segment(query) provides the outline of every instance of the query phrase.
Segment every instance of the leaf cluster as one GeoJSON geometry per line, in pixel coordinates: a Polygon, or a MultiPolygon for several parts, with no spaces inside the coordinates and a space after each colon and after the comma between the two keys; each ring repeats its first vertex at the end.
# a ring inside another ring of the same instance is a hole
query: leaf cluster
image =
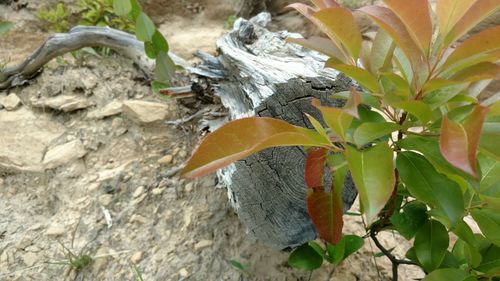
{"type": "MultiPolygon", "coordinates": [[[[341,195],[348,169],[357,187],[368,233],[377,243],[376,234],[382,231],[395,230],[408,240],[413,239],[413,246],[405,256],[410,260],[399,260],[381,246],[381,250],[393,263],[393,280],[397,280],[397,265],[402,264],[417,264],[429,275],[423,280],[491,280],[500,276],[500,148],[500,104],[497,97],[479,101],[478,96],[488,83],[500,77],[500,26],[485,29],[460,43],[461,38],[482,20],[500,9],[498,0],[437,1],[434,11],[426,0],[384,0],[384,6],[369,6],[358,9],[379,25],[380,29],[372,42],[364,42],[351,11],[341,6],[334,0],[312,0],[314,7],[300,3],[289,5],[319,27],[329,38],[290,39],[289,41],[322,53],[329,57],[325,65],[350,77],[361,86],[348,92],[336,93],[332,97],[346,99],[344,108],[325,107],[316,99],[311,103],[323,116],[323,122],[307,115],[315,130],[296,127],[283,121],[267,118],[247,118],[233,121],[206,137],[185,167],[184,175],[194,177],[206,175],[232,162],[269,147],[282,146],[303,146],[307,148],[306,175],[308,212],[320,238],[330,245],[343,245],[343,209],[341,195]],[[464,219],[470,215],[479,226],[481,233],[474,233],[464,219]],[[334,176],[332,187],[325,188],[325,166],[334,176]],[[459,238],[450,246],[450,232],[459,238]]],[[[297,249],[290,257],[292,266],[311,270],[330,258],[311,243],[297,249]]],[[[342,256],[341,249],[330,254],[342,256]]]]}

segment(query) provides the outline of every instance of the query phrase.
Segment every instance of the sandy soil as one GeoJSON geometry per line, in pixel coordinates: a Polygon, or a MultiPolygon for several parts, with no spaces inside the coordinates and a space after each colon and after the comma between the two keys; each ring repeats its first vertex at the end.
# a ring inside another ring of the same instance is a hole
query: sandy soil
{"type": "MultiPolygon", "coordinates": [[[[169,109],[167,120],[176,120],[194,112],[173,101],[166,101],[154,96],[141,74],[130,62],[117,56],[101,57],[88,56],[77,60],[68,55],[61,59],[52,61],[36,79],[26,86],[0,92],[0,98],[13,93],[21,99],[21,105],[12,110],[0,109],[0,157],[0,280],[139,280],[133,270],[139,271],[144,280],[389,280],[390,266],[386,258],[374,258],[375,247],[367,241],[364,248],[335,269],[326,265],[312,274],[296,271],[286,264],[288,253],[273,249],[248,237],[230,206],[224,189],[216,188],[213,176],[192,182],[181,179],[173,172],[186,160],[200,138],[195,123],[175,128],[162,122],[145,124],[135,121],[125,112],[120,111],[108,116],[95,117],[112,103],[126,103],[130,101],[147,101],[169,109]],[[35,101],[52,99],[68,95],[81,101],[81,108],[66,112],[37,106],[35,101]],[[82,251],[93,258],[91,265],[78,272],[58,263],[69,260],[65,247],[76,253],[82,251]],[[76,142],[82,145],[71,151],[60,164],[48,169],[45,161],[49,152],[63,145],[76,142]],[[249,266],[243,272],[230,265],[230,259],[249,266]],[[5,140],[19,140],[15,144],[5,147],[5,140]],[[2,169],[2,163],[11,167],[2,169]]],[[[234,14],[234,5],[231,1],[147,0],[145,6],[168,39],[173,51],[188,59],[199,49],[216,54],[214,41],[225,32],[224,23],[229,15],[234,14]]],[[[0,5],[0,18],[16,22],[16,28],[7,36],[0,39],[0,60],[18,61],[25,57],[49,35],[38,28],[40,23],[33,15],[44,1],[29,1],[27,8],[16,10],[9,6],[0,5]]],[[[381,240],[389,248],[396,247],[394,253],[402,257],[409,243],[387,232],[381,240]]],[[[359,217],[348,217],[346,232],[364,234],[363,225],[359,217]]],[[[405,267],[401,269],[400,280],[409,280],[422,275],[417,269],[405,267]]]]}

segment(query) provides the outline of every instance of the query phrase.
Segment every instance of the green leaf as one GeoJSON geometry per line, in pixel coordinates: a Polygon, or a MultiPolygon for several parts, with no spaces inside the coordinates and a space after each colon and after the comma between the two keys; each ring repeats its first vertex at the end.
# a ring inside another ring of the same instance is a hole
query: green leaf
{"type": "Polygon", "coordinates": [[[113,0],[113,7],[116,14],[120,16],[124,16],[129,14],[132,10],[132,5],[130,2],[130,0],[113,0]]]}
{"type": "Polygon", "coordinates": [[[491,157],[497,161],[500,161],[500,149],[498,149],[498,142],[500,138],[500,131],[486,131],[486,127],[485,130],[481,136],[479,147],[479,150],[490,157],[491,157]]]}
{"type": "Polygon", "coordinates": [[[345,252],[345,242],[347,242],[343,239],[341,239],[338,244],[334,245],[329,243],[327,243],[327,252],[328,254],[327,259],[331,264],[336,265],[341,264],[339,263],[343,261],[345,252]]]}
{"type": "Polygon", "coordinates": [[[479,164],[481,169],[482,177],[480,184],[479,193],[486,195],[500,198],[500,162],[488,157],[479,154],[478,161],[479,159],[479,164]]]}
{"type": "Polygon", "coordinates": [[[167,52],[161,51],[160,53],[159,51],[156,61],[155,72],[155,76],[156,80],[157,80],[164,83],[169,83],[171,79],[175,72],[176,67],[175,64],[169,56],[167,52]]]}
{"type": "Polygon", "coordinates": [[[470,227],[467,223],[462,220],[452,229],[453,233],[454,233],[461,239],[467,243],[472,246],[476,246],[476,241],[473,233],[470,227]]]}
{"type": "Polygon", "coordinates": [[[416,201],[412,201],[403,208],[403,213],[396,213],[389,219],[399,233],[408,240],[412,239],[420,228],[427,220],[427,209],[426,205],[416,201]]]}
{"type": "Polygon", "coordinates": [[[376,93],[378,92],[378,82],[375,76],[366,70],[355,66],[344,64],[340,64],[336,61],[332,60],[328,60],[325,65],[325,67],[329,67],[337,70],[343,73],[347,76],[357,81],[360,85],[364,87],[370,91],[376,93]]]}
{"type": "Polygon", "coordinates": [[[149,58],[154,59],[157,57],[160,52],[168,52],[169,48],[168,44],[166,40],[161,33],[157,30],[156,30],[153,36],[152,41],[148,41],[144,43],[145,52],[149,58]]]}
{"type": "Polygon", "coordinates": [[[302,270],[309,271],[315,270],[321,266],[323,262],[323,257],[313,248],[307,244],[304,244],[293,251],[289,257],[288,263],[291,267],[302,270]]]}
{"type": "Polygon", "coordinates": [[[359,151],[352,147],[348,146],[346,150],[346,158],[354,181],[358,190],[360,198],[362,210],[366,217],[368,226],[376,220],[378,214],[383,208],[390,197],[394,188],[395,182],[393,160],[393,152],[387,143],[381,143],[373,147],[362,151],[359,151]]]}
{"type": "Polygon", "coordinates": [[[387,122],[385,123],[362,123],[356,130],[354,134],[354,142],[359,148],[375,140],[390,134],[391,133],[400,129],[402,127],[395,123],[387,122]]]}
{"type": "Polygon", "coordinates": [[[157,81],[152,81],[151,84],[152,89],[155,94],[161,93],[159,91],[170,87],[170,84],[164,83],[157,81]]]}
{"type": "Polygon", "coordinates": [[[449,237],[446,229],[440,222],[432,220],[433,221],[427,221],[416,234],[414,244],[415,252],[418,259],[423,268],[428,272],[430,272],[438,268],[441,264],[445,256],[449,243],[449,237]]]}
{"type": "Polygon", "coordinates": [[[9,31],[14,25],[14,23],[10,22],[0,22],[0,36],[1,36],[9,31]]]}
{"type": "Polygon", "coordinates": [[[453,281],[471,281],[475,279],[467,279],[471,276],[466,272],[464,271],[459,269],[449,268],[445,268],[443,269],[439,269],[435,271],[434,271],[425,277],[422,281],[453,281]]]}
{"type": "Polygon", "coordinates": [[[133,21],[136,21],[140,14],[141,14],[142,10],[139,2],[137,1],[139,0],[129,0],[131,4],[132,8],[130,15],[133,21]]]}
{"type": "Polygon", "coordinates": [[[397,98],[397,97],[402,98],[406,98],[410,96],[411,92],[410,87],[407,82],[400,76],[396,74],[392,73],[381,73],[379,77],[380,83],[385,96],[384,95],[384,99],[397,98]]]}
{"type": "Polygon", "coordinates": [[[344,259],[345,259],[363,247],[364,243],[364,239],[358,236],[354,235],[345,235],[341,238],[346,241],[345,242],[344,259]]]}
{"type": "Polygon", "coordinates": [[[137,18],[136,23],[136,35],[137,39],[144,42],[151,41],[152,41],[153,36],[156,31],[156,27],[152,21],[145,13],[141,12],[137,18]]]}
{"type": "Polygon", "coordinates": [[[459,263],[464,263],[468,264],[473,267],[475,267],[479,266],[482,260],[482,257],[478,250],[477,250],[472,246],[468,244],[464,241],[460,239],[458,239],[455,244],[452,251],[453,255],[458,259],[459,263]]]}
{"type": "Polygon", "coordinates": [[[500,272],[500,247],[499,247],[495,245],[490,245],[487,249],[482,252],[482,256],[483,258],[481,264],[477,267],[474,269],[480,272],[486,273],[488,274],[489,273],[500,272]]]}
{"type": "Polygon", "coordinates": [[[332,146],[330,138],[326,130],[324,129],[322,124],[312,116],[310,114],[306,113],[304,113],[308,119],[315,130],[323,137],[325,141],[330,143],[331,145],[332,146]]]}
{"type": "Polygon", "coordinates": [[[500,217],[496,211],[489,209],[471,209],[471,214],[479,226],[483,234],[493,243],[498,246],[500,246],[500,217]]]}
{"type": "Polygon", "coordinates": [[[443,119],[441,126],[440,145],[440,149],[445,159],[454,166],[476,178],[478,177],[477,170],[477,151],[479,144],[482,129],[485,118],[489,108],[477,105],[472,113],[468,116],[463,125],[452,121],[446,115],[443,119]]]}
{"type": "Polygon", "coordinates": [[[411,195],[429,205],[440,217],[445,219],[450,222],[452,226],[456,225],[464,216],[464,209],[463,196],[460,188],[457,183],[449,179],[444,175],[437,172],[430,162],[425,159],[422,155],[410,151],[406,151],[399,154],[397,158],[396,164],[400,177],[402,181],[408,189],[411,195]]]}
{"type": "Polygon", "coordinates": [[[430,106],[421,101],[415,100],[411,100],[413,101],[406,101],[398,102],[391,105],[395,107],[404,110],[418,118],[421,122],[424,125],[431,121],[433,117],[433,114],[431,109],[430,106]]]}
{"type": "Polygon", "coordinates": [[[198,177],[209,174],[233,162],[269,147],[286,146],[312,146],[329,147],[329,144],[315,131],[292,125],[284,121],[265,117],[259,118],[245,118],[236,120],[226,124],[217,130],[206,136],[187,163],[182,172],[183,175],[189,177],[198,177]]]}
{"type": "Polygon", "coordinates": [[[317,243],[314,241],[310,241],[309,240],[308,245],[315,250],[318,254],[322,256],[323,259],[325,259],[326,255],[326,251],[317,243]]]}
{"type": "Polygon", "coordinates": [[[454,84],[449,86],[443,87],[433,91],[424,94],[423,100],[426,104],[430,105],[433,110],[442,106],[450,100],[459,94],[467,89],[470,83],[469,82],[465,83],[459,84],[454,84]]]}
{"type": "Polygon", "coordinates": [[[377,33],[373,42],[371,50],[370,59],[370,65],[371,73],[377,74],[381,71],[388,70],[392,70],[392,60],[394,51],[396,46],[394,42],[390,36],[381,28],[377,33]]]}
{"type": "Polygon", "coordinates": [[[307,48],[324,54],[330,57],[338,58],[342,63],[346,63],[346,58],[342,52],[330,39],[321,37],[316,37],[314,36],[306,39],[304,38],[287,38],[287,42],[291,43],[298,44],[307,48]]]}
{"type": "Polygon", "coordinates": [[[345,140],[347,130],[349,127],[353,119],[353,117],[341,109],[332,107],[322,106],[321,105],[319,100],[314,98],[312,101],[312,105],[321,111],[324,120],[330,129],[331,128],[340,139],[345,140]]]}

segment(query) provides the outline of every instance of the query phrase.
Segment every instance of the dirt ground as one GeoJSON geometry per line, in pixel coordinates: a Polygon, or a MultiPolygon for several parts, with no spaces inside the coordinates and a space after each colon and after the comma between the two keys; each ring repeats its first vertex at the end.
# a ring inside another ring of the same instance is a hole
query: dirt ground
{"type": "MultiPolygon", "coordinates": [[[[70,54],[49,63],[42,73],[28,85],[0,92],[0,100],[13,93],[22,101],[13,109],[0,107],[0,280],[139,280],[137,273],[147,280],[389,280],[390,264],[385,258],[375,258],[376,247],[367,240],[364,248],[336,268],[325,266],[311,275],[292,269],[287,264],[288,253],[271,248],[248,237],[228,201],[224,188],[215,188],[215,178],[209,177],[195,181],[185,181],[174,173],[184,163],[199,139],[198,131],[191,126],[173,126],[160,122],[144,124],[130,113],[122,110],[122,105],[148,101],[148,106],[167,110],[166,120],[176,120],[194,113],[175,101],[166,101],[153,95],[142,75],[129,61],[118,56],[104,57],[89,56],[76,60],[70,54]],[[63,264],[69,257],[64,247],[75,253],[89,254],[94,260],[79,273],[63,264]],[[242,272],[231,265],[231,259],[249,266],[242,272]],[[66,101],[62,109],[53,103],[62,99],[66,101]]],[[[235,10],[231,0],[148,0],[143,4],[169,41],[172,51],[189,60],[198,48],[215,54],[215,40],[225,32],[224,23],[235,10]]],[[[0,19],[16,22],[16,28],[0,41],[0,60],[16,63],[28,55],[50,34],[41,30],[35,12],[45,1],[23,1],[29,5],[19,10],[17,4],[0,6],[0,19]]],[[[394,253],[402,258],[409,244],[387,232],[381,240],[389,248],[395,247],[394,253]]],[[[348,217],[346,232],[364,234],[363,225],[359,217],[348,217]]],[[[416,268],[402,267],[400,281],[423,276],[416,268]]]]}

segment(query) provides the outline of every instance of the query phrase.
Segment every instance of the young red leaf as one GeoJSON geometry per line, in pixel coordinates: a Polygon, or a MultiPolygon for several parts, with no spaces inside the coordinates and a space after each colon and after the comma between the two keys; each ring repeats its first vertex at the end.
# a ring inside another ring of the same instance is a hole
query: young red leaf
{"type": "Polygon", "coordinates": [[[352,87],[351,89],[351,93],[350,97],[347,102],[343,108],[345,112],[354,117],[358,119],[359,119],[358,107],[361,103],[361,97],[357,91],[356,88],[352,87]]]}
{"type": "Polygon", "coordinates": [[[420,48],[420,49],[424,54],[428,54],[432,38],[433,28],[429,10],[428,0],[385,0],[384,2],[389,6],[405,25],[410,35],[420,48]]]}
{"type": "Polygon", "coordinates": [[[343,110],[338,108],[322,106],[319,100],[313,98],[312,105],[321,111],[323,118],[325,122],[333,131],[340,139],[345,140],[347,131],[353,119],[353,117],[348,114],[343,110]]]}
{"type": "Polygon", "coordinates": [[[324,188],[324,171],[328,149],[322,148],[311,148],[308,152],[306,160],[305,173],[305,180],[308,187],[307,198],[307,204],[308,212],[315,227],[320,237],[324,240],[332,244],[336,244],[341,240],[343,224],[343,205],[341,195],[342,186],[332,186],[332,191],[326,192],[324,188]]]}
{"type": "Polygon", "coordinates": [[[447,46],[467,33],[471,29],[478,24],[484,19],[490,15],[496,10],[500,7],[500,2],[497,0],[481,0],[475,2],[465,14],[455,25],[451,30],[446,36],[444,42],[445,46],[447,46]]]}
{"type": "Polygon", "coordinates": [[[459,19],[463,17],[467,11],[477,0],[438,0],[436,4],[436,12],[438,20],[440,27],[440,32],[444,37],[459,20],[459,19]]]}
{"type": "Polygon", "coordinates": [[[305,47],[316,51],[324,54],[330,57],[334,57],[345,63],[346,59],[344,55],[340,49],[330,40],[326,38],[318,37],[311,37],[307,39],[303,38],[287,38],[287,42],[298,44],[305,47]]]}
{"type": "Polygon", "coordinates": [[[335,8],[323,9],[314,14],[314,18],[320,23],[319,26],[323,32],[325,32],[334,42],[342,44],[338,48],[345,48],[355,60],[359,57],[362,41],[362,37],[355,19],[351,11],[342,7],[337,7],[335,8]]]}
{"type": "Polygon", "coordinates": [[[373,147],[362,151],[359,151],[347,145],[346,156],[350,171],[359,193],[363,213],[365,214],[367,220],[367,224],[370,225],[376,220],[378,214],[383,208],[391,196],[395,184],[395,180],[393,158],[393,152],[387,143],[381,143],[373,147]]]}
{"type": "MultiPolygon", "coordinates": [[[[500,51],[500,25],[483,31],[471,37],[455,49],[455,50],[448,58],[442,68],[445,69],[458,63],[462,60],[466,60],[473,57],[477,56],[481,54],[487,54],[500,51]]],[[[495,53],[496,55],[500,55],[499,53],[495,53]]]]}
{"type": "Polygon", "coordinates": [[[440,145],[440,149],[445,159],[454,166],[471,175],[477,179],[477,163],[476,159],[479,142],[484,121],[488,111],[488,108],[477,105],[471,115],[466,119],[464,124],[462,125],[451,120],[446,116],[443,119],[441,126],[440,145]]]}
{"type": "Polygon", "coordinates": [[[378,92],[378,83],[376,77],[368,71],[364,69],[355,66],[344,64],[339,64],[338,61],[332,60],[328,60],[324,66],[327,67],[333,68],[341,72],[350,77],[366,88],[372,92],[378,92]]]}
{"type": "Polygon", "coordinates": [[[403,23],[394,12],[387,8],[378,6],[368,6],[358,9],[369,16],[383,29],[393,38],[396,43],[403,51],[409,59],[414,67],[420,66],[423,61],[423,53],[413,40],[403,23]]]}
{"type": "Polygon", "coordinates": [[[335,7],[339,7],[339,4],[334,0],[311,0],[318,8],[323,9],[335,7]]]}
{"type": "Polygon", "coordinates": [[[276,119],[251,117],[233,121],[227,124],[205,137],[205,138],[189,160],[182,172],[182,175],[188,177],[199,177],[209,174],[234,162],[266,148],[282,146],[312,146],[329,147],[328,141],[315,131],[292,125],[284,121],[276,119]]]}

